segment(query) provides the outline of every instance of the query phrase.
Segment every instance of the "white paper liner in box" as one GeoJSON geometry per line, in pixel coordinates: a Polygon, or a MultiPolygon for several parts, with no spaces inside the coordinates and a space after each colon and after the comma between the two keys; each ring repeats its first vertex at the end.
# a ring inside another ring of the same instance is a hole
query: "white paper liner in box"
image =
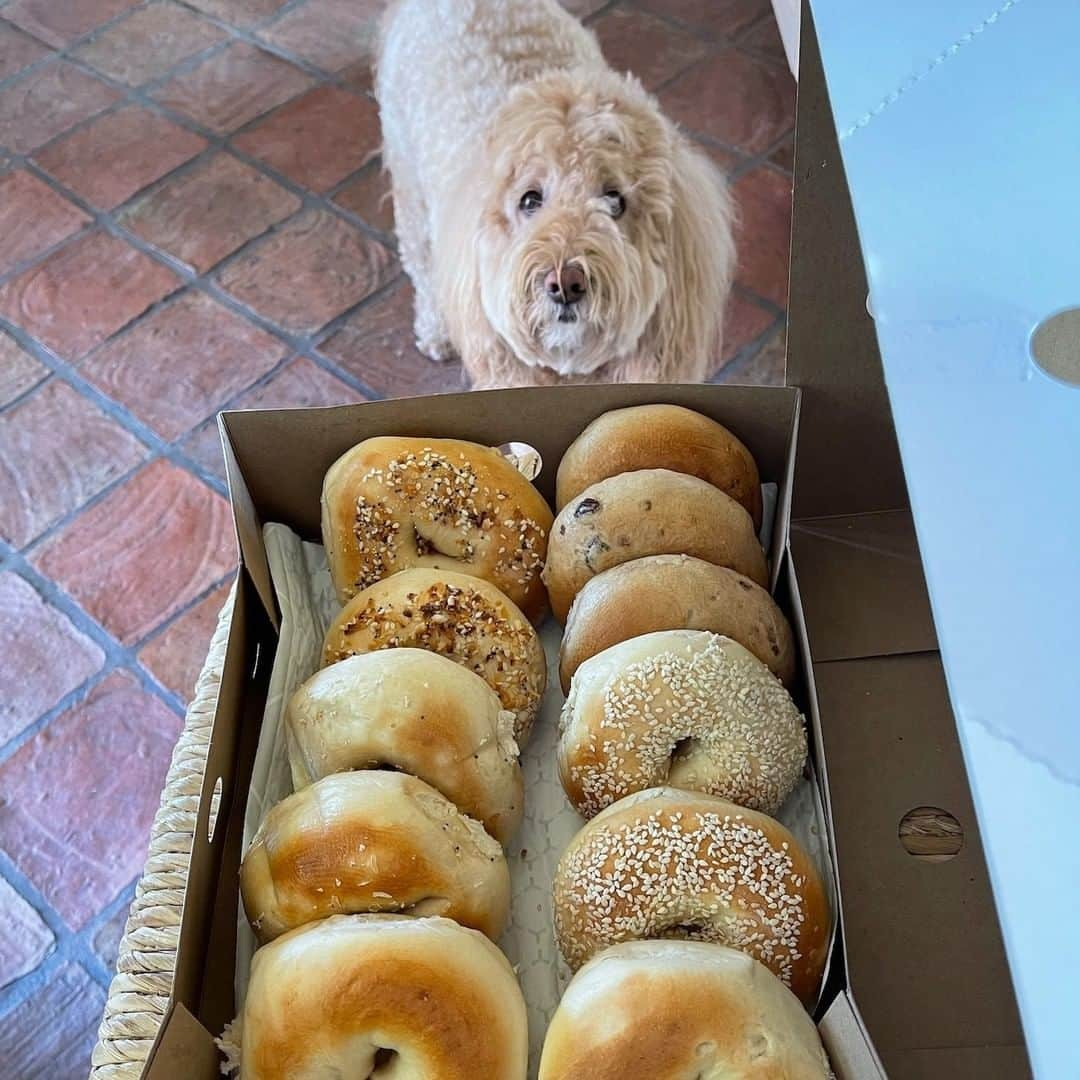
{"type": "MultiPolygon", "coordinates": [[[[554,942],[551,912],[551,885],[559,857],[584,822],[566,800],[558,778],[556,752],[558,721],[563,702],[558,675],[559,625],[549,618],[540,631],[548,665],[548,688],[522,760],[526,795],[524,820],[508,853],[512,887],[510,923],[499,943],[516,971],[527,1003],[530,1041],[530,1077],[535,1077],[544,1034],[570,975],[554,942]]],[[[243,847],[246,851],[267,809],[292,792],[284,719],[285,706],[294,691],[319,668],[324,633],[340,609],[332,587],[322,546],[304,542],[285,525],[269,524],[263,530],[269,565],[281,613],[281,628],[245,814],[243,847]]],[[[825,880],[832,911],[836,910],[823,808],[816,782],[802,781],[777,815],[809,852],[825,880]]],[[[235,991],[238,1012],[245,996],[251,959],[257,944],[241,909],[238,915],[237,956],[235,991]]],[[[776,485],[764,485],[763,538],[770,536],[776,503],[776,485]]]]}

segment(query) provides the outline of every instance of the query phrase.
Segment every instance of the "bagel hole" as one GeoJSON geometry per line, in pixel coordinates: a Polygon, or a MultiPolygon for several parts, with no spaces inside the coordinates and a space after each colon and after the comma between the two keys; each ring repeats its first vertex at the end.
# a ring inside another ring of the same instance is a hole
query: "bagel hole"
{"type": "Polygon", "coordinates": [[[391,1076],[397,1059],[399,1055],[395,1050],[387,1048],[381,1048],[376,1052],[373,1064],[373,1069],[370,1075],[371,1080],[376,1080],[381,1077],[387,1078],[391,1076]]]}
{"type": "Polygon", "coordinates": [[[429,896],[413,904],[400,909],[400,914],[421,918],[442,916],[450,907],[450,902],[448,898],[441,896],[429,896]]]}
{"type": "Polygon", "coordinates": [[[692,737],[688,737],[676,742],[671,755],[674,760],[678,760],[689,756],[695,751],[697,744],[697,740],[692,737]]]}
{"type": "Polygon", "coordinates": [[[414,527],[414,540],[418,556],[422,557],[430,555],[436,551],[435,545],[430,540],[425,537],[414,527]]]}
{"type": "Polygon", "coordinates": [[[700,938],[706,931],[707,927],[703,924],[691,923],[679,923],[669,926],[664,932],[663,936],[678,939],[693,939],[700,938]]]}
{"type": "Polygon", "coordinates": [[[416,548],[417,556],[421,558],[434,555],[440,555],[450,559],[461,560],[468,558],[470,549],[468,545],[463,545],[464,551],[447,551],[440,547],[437,540],[423,534],[414,523],[413,530],[414,543],[416,548]]]}

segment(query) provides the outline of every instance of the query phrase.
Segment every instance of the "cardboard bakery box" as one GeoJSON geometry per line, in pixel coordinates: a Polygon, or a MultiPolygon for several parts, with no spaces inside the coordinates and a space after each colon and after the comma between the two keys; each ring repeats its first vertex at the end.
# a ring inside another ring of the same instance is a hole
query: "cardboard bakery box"
{"type": "Polygon", "coordinates": [[[795,627],[802,662],[797,697],[807,715],[830,835],[839,930],[817,1021],[839,1080],[963,1080],[974,1077],[1013,1080],[1030,1074],[935,636],[871,320],[866,313],[866,284],[809,13],[804,7],[790,309],[788,387],[624,386],[522,389],[373,403],[332,409],[223,414],[221,427],[242,563],[191,859],[171,1005],[144,1075],[157,1080],[213,1080],[221,1059],[212,1039],[232,1017],[239,862],[246,795],[276,643],[277,614],[261,532],[264,522],[283,521],[308,539],[318,539],[320,481],[333,459],[360,439],[379,434],[454,436],[498,445],[515,440],[535,446],[545,463],[537,485],[550,500],[560,453],[591,419],[610,408],[646,402],[673,402],[699,410],[732,428],[755,453],[764,479],[780,485],[771,549],[779,601],[795,627]],[[904,821],[957,822],[963,839],[955,855],[956,832],[925,838],[924,850],[901,830],[904,821]]]}

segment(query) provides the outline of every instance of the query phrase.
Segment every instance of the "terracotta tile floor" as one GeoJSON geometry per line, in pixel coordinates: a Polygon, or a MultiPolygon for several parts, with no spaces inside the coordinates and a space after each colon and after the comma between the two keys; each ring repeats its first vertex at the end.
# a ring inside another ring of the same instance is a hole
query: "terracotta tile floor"
{"type": "MultiPolygon", "coordinates": [[[[427,362],[412,347],[410,290],[395,255],[392,216],[378,162],[378,114],[370,95],[369,43],[380,0],[0,0],[0,1059],[5,1080],[84,1078],[103,997],[173,742],[236,561],[213,417],[221,408],[316,405],[457,389],[461,371],[427,362]]],[[[742,215],[740,262],[719,381],[782,382],[795,93],[767,0],[566,0],[594,28],[614,65],[634,70],[731,176],[742,215]]]]}

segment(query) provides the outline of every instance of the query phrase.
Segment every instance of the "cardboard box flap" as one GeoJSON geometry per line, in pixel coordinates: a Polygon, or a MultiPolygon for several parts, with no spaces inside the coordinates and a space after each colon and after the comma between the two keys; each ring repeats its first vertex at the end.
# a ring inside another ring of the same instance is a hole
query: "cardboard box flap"
{"type": "Polygon", "coordinates": [[[799,569],[808,639],[812,658],[816,662],[937,650],[937,640],[911,512],[903,510],[859,515],[804,519],[792,524],[790,539],[793,557],[799,569]]]}
{"type": "Polygon", "coordinates": [[[182,1003],[172,1007],[159,1032],[158,1038],[143,1076],[145,1080],[174,1080],[178,1077],[184,1077],[188,1080],[213,1080],[221,1075],[219,1069],[222,1058],[212,1035],[182,1003]]]}
{"type": "Polygon", "coordinates": [[[866,308],[868,289],[853,212],[838,145],[808,0],[803,1],[788,319],[787,382],[804,390],[797,478],[792,512],[795,518],[905,508],[908,500],[874,326],[866,308]]]}
{"type": "Polygon", "coordinates": [[[848,994],[845,990],[837,996],[819,1023],[819,1031],[834,1072],[839,1080],[887,1080],[884,1069],[870,1041],[860,1018],[848,994]]]}
{"type": "Polygon", "coordinates": [[[279,625],[270,572],[261,538],[262,527],[228,436],[225,420],[226,414],[218,414],[218,428],[223,454],[228,488],[242,561],[276,630],[279,625]]]}
{"type": "MultiPolygon", "coordinates": [[[[229,823],[245,801],[246,778],[238,774],[237,761],[241,744],[257,736],[271,663],[274,634],[249,579],[242,568],[239,578],[207,757],[191,853],[177,951],[172,997],[205,1018],[199,1006],[207,973],[206,948],[213,922],[229,823]]],[[[215,1022],[231,1017],[214,1017],[215,1022]]]]}
{"type": "Polygon", "coordinates": [[[974,812],[939,657],[933,653],[814,664],[813,671],[820,709],[821,736],[828,761],[836,857],[842,883],[841,906],[846,946],[849,994],[858,1005],[868,1033],[891,1076],[911,1075],[893,1068],[897,1052],[929,1047],[972,1047],[1021,1044],[1022,1036],[974,812]],[[900,825],[909,811],[926,806],[952,814],[963,831],[963,844],[956,856],[937,862],[909,855],[900,841],[900,825]]]}

